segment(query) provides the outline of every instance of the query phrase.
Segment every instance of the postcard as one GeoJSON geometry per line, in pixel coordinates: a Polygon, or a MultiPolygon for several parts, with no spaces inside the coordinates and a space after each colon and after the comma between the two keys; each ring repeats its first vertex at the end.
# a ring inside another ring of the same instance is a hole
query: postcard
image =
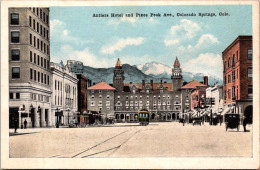
{"type": "Polygon", "coordinates": [[[218,1],[165,1],[74,1],[26,1],[22,2],[12,1],[3,1],[1,9],[1,125],[1,168],[8,169],[13,168],[56,169],[131,168],[135,169],[144,168],[166,169],[173,168],[259,168],[259,15],[259,2],[255,1],[222,2],[218,1]]]}

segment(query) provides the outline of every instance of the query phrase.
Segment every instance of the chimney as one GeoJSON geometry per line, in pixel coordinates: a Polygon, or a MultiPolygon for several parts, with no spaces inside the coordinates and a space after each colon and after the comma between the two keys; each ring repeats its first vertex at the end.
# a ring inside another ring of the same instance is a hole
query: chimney
{"type": "Polygon", "coordinates": [[[153,80],[150,80],[151,89],[153,90],[153,80]]]}
{"type": "Polygon", "coordinates": [[[145,88],[145,80],[142,80],[142,88],[145,88]]]}
{"type": "Polygon", "coordinates": [[[203,76],[203,84],[208,86],[208,76],[203,76]]]}

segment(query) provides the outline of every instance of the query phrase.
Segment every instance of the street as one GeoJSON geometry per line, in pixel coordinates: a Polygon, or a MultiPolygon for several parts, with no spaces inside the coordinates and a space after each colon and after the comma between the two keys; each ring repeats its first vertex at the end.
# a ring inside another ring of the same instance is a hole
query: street
{"type": "Polygon", "coordinates": [[[62,158],[78,158],[101,157],[175,157],[216,156],[225,157],[230,156],[247,157],[251,157],[252,153],[252,126],[247,124],[247,129],[251,132],[243,132],[243,128],[240,124],[240,130],[238,133],[236,129],[230,129],[226,132],[224,123],[222,126],[209,126],[208,123],[202,126],[189,124],[185,124],[184,127],[182,123],[174,122],[153,122],[146,126],[140,126],[136,123],[120,123],[107,127],[70,128],[58,128],[18,129],[18,134],[13,135],[13,129],[10,129],[10,157],[13,158],[62,158]]]}

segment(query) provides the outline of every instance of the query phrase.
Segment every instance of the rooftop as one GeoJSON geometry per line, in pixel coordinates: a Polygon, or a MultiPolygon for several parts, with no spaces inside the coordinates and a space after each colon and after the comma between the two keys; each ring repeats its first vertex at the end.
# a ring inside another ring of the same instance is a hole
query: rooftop
{"type": "Polygon", "coordinates": [[[192,89],[198,86],[207,86],[207,85],[200,83],[195,80],[192,81],[182,87],[181,89],[192,89]]]}
{"type": "Polygon", "coordinates": [[[115,88],[113,88],[113,87],[109,85],[104,82],[101,82],[88,88],[88,90],[115,90],[115,88]]]}

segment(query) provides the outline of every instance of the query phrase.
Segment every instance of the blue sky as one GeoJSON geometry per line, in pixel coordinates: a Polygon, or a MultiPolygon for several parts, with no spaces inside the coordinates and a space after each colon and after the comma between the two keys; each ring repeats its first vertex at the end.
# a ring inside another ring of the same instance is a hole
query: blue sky
{"type": "Polygon", "coordinates": [[[252,35],[252,9],[251,5],[227,5],[215,6],[135,6],[115,7],[111,6],[97,7],[50,7],[50,16],[51,60],[55,62],[64,61],[70,59],[82,61],[86,65],[94,67],[110,67],[114,66],[118,57],[121,59],[122,63],[127,63],[132,65],[145,64],[145,63],[155,61],[172,67],[176,56],[179,58],[183,71],[188,71],[198,73],[210,74],[222,78],[222,51],[239,35],[252,35]],[[154,13],[161,13],[159,14],[170,13],[176,16],[172,17],[118,17],[114,18],[110,17],[93,17],[93,14],[102,14],[121,13],[125,14],[132,13],[143,13],[147,14],[154,13]],[[177,17],[176,13],[196,13],[196,17],[187,16],[185,17],[177,17]],[[197,13],[215,13],[217,17],[200,17],[197,13]],[[227,12],[230,16],[219,16],[219,12],[227,12]]]}

